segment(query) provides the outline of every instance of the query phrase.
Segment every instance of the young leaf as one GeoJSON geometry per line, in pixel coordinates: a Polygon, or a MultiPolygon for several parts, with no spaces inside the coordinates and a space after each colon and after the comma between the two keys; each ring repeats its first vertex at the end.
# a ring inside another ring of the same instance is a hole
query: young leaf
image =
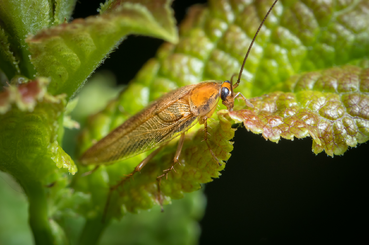
{"type": "Polygon", "coordinates": [[[364,69],[354,66],[346,66],[339,68],[333,68],[317,72],[312,72],[292,77],[285,84],[285,89],[279,88],[285,92],[277,91],[249,100],[255,108],[230,112],[230,116],[236,121],[243,122],[246,128],[254,133],[262,133],[263,137],[277,143],[281,137],[292,140],[294,137],[303,138],[310,135],[313,139],[313,152],[317,154],[324,150],[330,156],[341,155],[350,147],[356,147],[358,143],[365,143],[369,138],[369,89],[368,68],[364,69]]]}
{"type": "MultiPolygon", "coordinates": [[[[0,6],[0,12],[1,26],[8,35],[9,41],[11,45],[11,50],[19,62],[19,67],[21,74],[29,78],[33,78],[35,74],[34,68],[30,61],[29,56],[30,54],[26,44],[25,39],[29,34],[34,34],[41,29],[49,27],[52,21],[53,12],[52,11],[53,7],[50,0],[29,1],[17,0],[2,0],[0,6]]],[[[7,77],[10,79],[13,77],[7,77]]]]}
{"type": "Polygon", "coordinates": [[[11,86],[5,91],[0,94],[0,155],[2,156],[0,160],[0,170],[11,173],[20,182],[24,178],[32,178],[42,182],[46,185],[50,180],[49,176],[58,168],[66,168],[70,173],[74,174],[77,170],[72,159],[69,157],[59,145],[58,140],[59,126],[57,122],[62,115],[65,103],[64,96],[58,96],[54,97],[47,94],[46,89],[49,80],[45,78],[37,78],[39,79],[17,86],[19,87],[11,86]]]}
{"type": "Polygon", "coordinates": [[[152,4],[147,1],[139,1],[127,2],[120,5],[116,5],[98,16],[92,16],[85,19],[77,19],[67,24],[67,23],[48,29],[43,30],[26,40],[29,46],[32,62],[36,69],[38,75],[52,78],[52,82],[49,86],[49,93],[54,94],[66,93],[68,99],[74,94],[87,78],[106,57],[124,38],[127,34],[139,34],[148,35],[174,42],[178,39],[174,30],[174,21],[170,15],[169,6],[169,0],[167,0],[160,5],[162,15],[158,16],[154,14],[157,8],[152,8],[152,4]],[[164,27],[161,23],[165,23],[164,27]]]}
{"type": "Polygon", "coordinates": [[[4,29],[0,27],[0,70],[3,71],[6,75],[8,79],[12,78],[15,74],[19,74],[20,72],[19,65],[18,67],[18,62],[14,56],[15,55],[11,52],[10,47],[9,39],[4,29]]]}
{"type": "Polygon", "coordinates": [[[55,8],[54,15],[54,20],[53,25],[56,25],[68,22],[70,19],[76,3],[78,1],[76,0],[56,0],[54,4],[54,10],[55,8]]]}

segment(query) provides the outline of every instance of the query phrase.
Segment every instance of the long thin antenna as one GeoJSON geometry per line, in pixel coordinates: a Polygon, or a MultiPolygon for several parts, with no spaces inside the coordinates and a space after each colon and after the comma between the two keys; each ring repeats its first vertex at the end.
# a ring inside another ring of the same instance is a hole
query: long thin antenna
{"type": "Polygon", "coordinates": [[[274,2],[268,11],[258,28],[254,37],[251,42],[249,47],[242,64],[237,81],[235,85],[236,88],[240,82],[241,77],[245,64],[246,61],[248,57],[255,40],[260,30],[263,25],[269,14],[270,13],[277,2],[279,0],[275,0],[274,2]]]}

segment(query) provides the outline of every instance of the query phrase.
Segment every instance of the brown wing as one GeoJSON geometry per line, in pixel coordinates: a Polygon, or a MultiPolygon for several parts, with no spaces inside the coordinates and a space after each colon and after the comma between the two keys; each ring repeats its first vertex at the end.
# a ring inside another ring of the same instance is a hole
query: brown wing
{"type": "Polygon", "coordinates": [[[136,115],[131,118],[94,145],[84,153],[80,160],[82,164],[108,164],[120,160],[126,159],[151,149],[172,139],[195,124],[195,120],[198,116],[192,114],[188,102],[184,98],[195,85],[188,85],[169,93],[136,115]]]}

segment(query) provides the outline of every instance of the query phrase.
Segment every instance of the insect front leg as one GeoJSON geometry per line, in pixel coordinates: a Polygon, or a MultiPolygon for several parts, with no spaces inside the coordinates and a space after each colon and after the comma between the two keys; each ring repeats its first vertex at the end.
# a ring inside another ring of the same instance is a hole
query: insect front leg
{"type": "Polygon", "coordinates": [[[238,92],[234,97],[235,100],[237,97],[244,100],[247,106],[251,108],[254,108],[254,105],[240,92],[238,92]]]}

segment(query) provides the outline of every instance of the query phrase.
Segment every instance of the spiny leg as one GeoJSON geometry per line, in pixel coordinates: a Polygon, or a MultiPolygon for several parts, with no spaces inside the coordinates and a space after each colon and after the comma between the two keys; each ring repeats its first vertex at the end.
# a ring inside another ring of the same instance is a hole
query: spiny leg
{"type": "MultiPolygon", "coordinates": [[[[248,107],[253,108],[254,108],[254,105],[247,99],[246,98],[241,92],[236,93],[233,97],[233,100],[240,96],[241,96],[241,99],[243,99],[248,107]]],[[[233,84],[232,89],[232,96],[233,94],[233,90],[238,87],[239,83],[239,81],[237,81],[234,85],[233,82],[233,78],[234,78],[236,74],[233,74],[231,77],[231,84],[233,84]]]]}
{"type": "Polygon", "coordinates": [[[242,93],[238,92],[234,97],[235,100],[238,96],[238,99],[240,95],[241,99],[243,99],[248,107],[253,108],[254,108],[254,106],[242,93]]]}
{"type": "Polygon", "coordinates": [[[181,153],[182,148],[183,148],[185,136],[185,133],[182,133],[180,137],[176,152],[173,161],[173,163],[170,168],[163,170],[163,174],[157,177],[157,178],[161,178],[165,176],[168,176],[168,173],[173,170],[175,171],[174,168],[175,165],[178,161],[179,157],[181,153]]]}
{"type": "Polygon", "coordinates": [[[218,162],[219,166],[223,166],[222,165],[217,158],[214,153],[211,149],[211,148],[208,141],[208,129],[207,131],[208,127],[207,122],[208,118],[206,118],[204,122],[204,130],[205,128],[204,140],[206,143],[208,147],[208,149],[211,154],[213,158],[216,162],[217,164],[218,162]]]}
{"type": "Polygon", "coordinates": [[[159,148],[154,151],[142,161],[141,162],[140,164],[136,166],[134,170],[129,174],[123,178],[116,184],[110,187],[111,190],[115,190],[116,189],[127,180],[131,177],[137,172],[140,172],[151,159],[164,147],[162,146],[159,147],[159,148]]]}
{"type": "Polygon", "coordinates": [[[163,209],[163,205],[162,203],[163,201],[161,197],[161,193],[160,186],[162,177],[166,176],[167,179],[168,174],[173,170],[175,171],[174,167],[178,161],[184,144],[185,134],[186,133],[182,133],[180,137],[176,152],[173,161],[173,163],[170,168],[163,170],[163,174],[157,177],[158,196],[158,200],[160,204],[162,212],[164,211],[163,209]]]}
{"type": "Polygon", "coordinates": [[[145,166],[165,145],[163,145],[159,147],[159,148],[155,150],[148,156],[138,165],[135,168],[132,172],[124,177],[116,184],[110,187],[108,195],[107,201],[104,208],[103,219],[103,221],[106,215],[109,206],[112,193],[115,190],[120,186],[122,185],[133,176],[136,172],[140,172],[145,166]]]}

